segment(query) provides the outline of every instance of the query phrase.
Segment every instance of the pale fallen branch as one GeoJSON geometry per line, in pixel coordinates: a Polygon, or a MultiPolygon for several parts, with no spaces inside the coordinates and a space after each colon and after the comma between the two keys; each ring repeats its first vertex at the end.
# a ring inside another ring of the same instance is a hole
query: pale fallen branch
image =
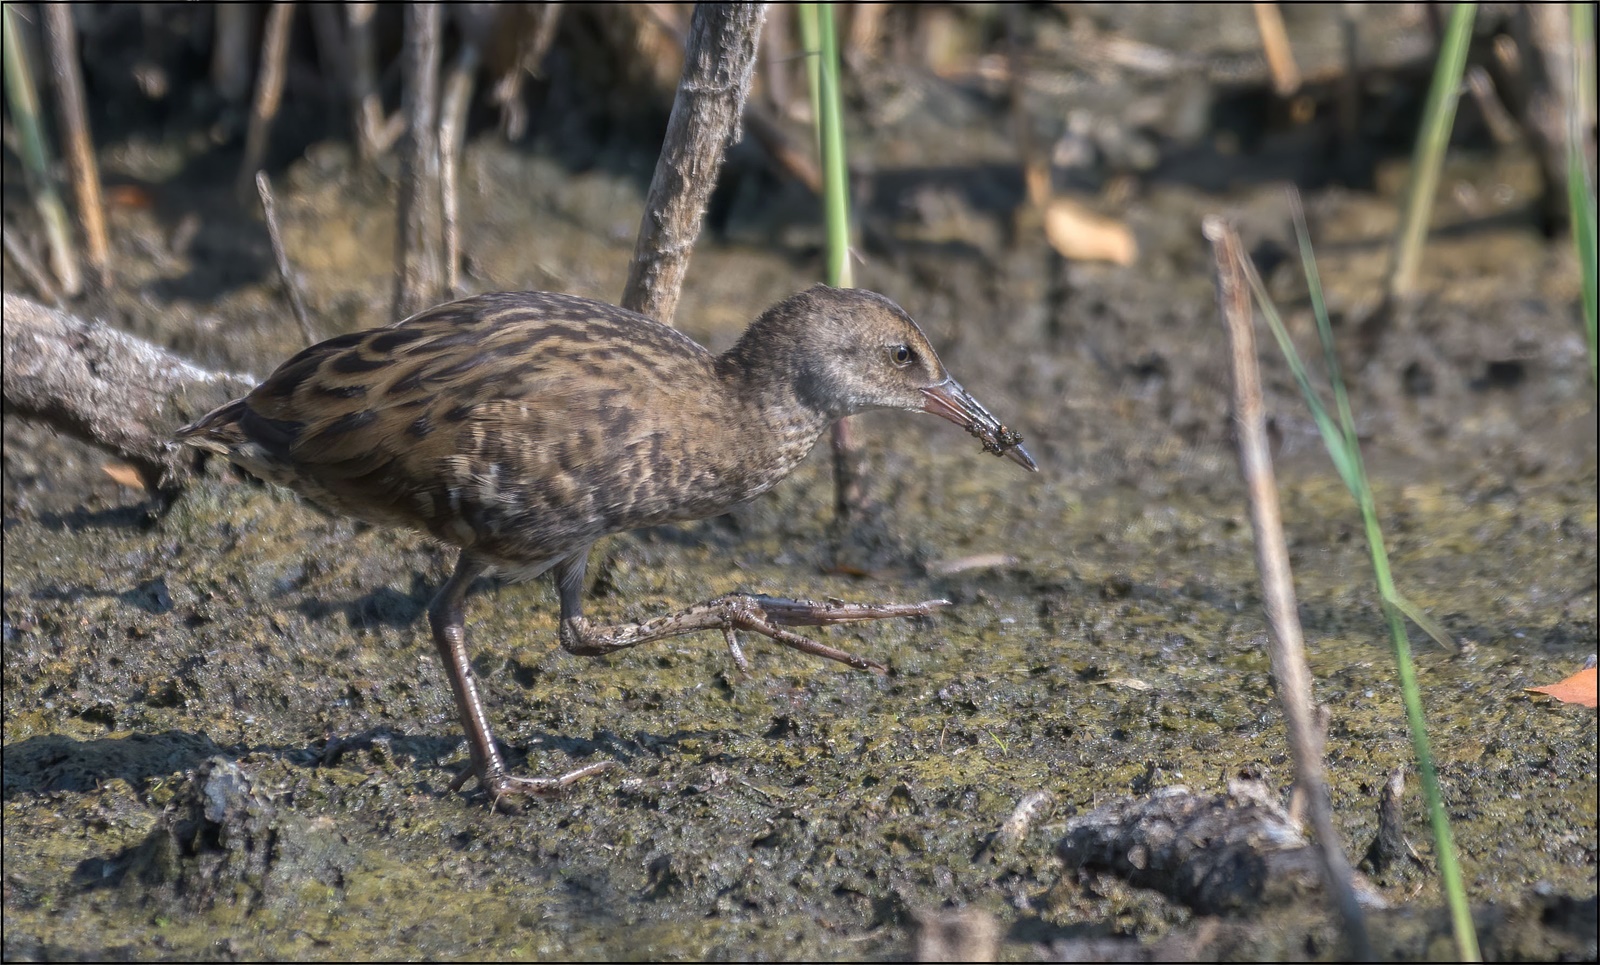
{"type": "Polygon", "coordinates": [[[193,475],[194,463],[170,442],[174,430],[220,404],[249,392],[257,380],[245,374],[211,372],[141,339],[96,322],[86,321],[9,292],[3,295],[4,410],[7,415],[36,419],[70,436],[106,449],[137,469],[147,489],[156,494],[172,494],[193,475]]]}

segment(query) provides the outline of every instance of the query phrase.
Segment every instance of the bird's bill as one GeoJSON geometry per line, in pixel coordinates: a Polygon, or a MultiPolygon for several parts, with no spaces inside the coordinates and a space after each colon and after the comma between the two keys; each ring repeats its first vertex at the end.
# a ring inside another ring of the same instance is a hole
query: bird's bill
{"type": "Polygon", "coordinates": [[[1037,471],[1037,465],[1023,446],[1021,436],[1000,423],[955,380],[947,377],[943,382],[921,389],[924,399],[923,411],[939,416],[963,428],[983,443],[984,450],[1008,458],[1029,471],[1037,471]]]}

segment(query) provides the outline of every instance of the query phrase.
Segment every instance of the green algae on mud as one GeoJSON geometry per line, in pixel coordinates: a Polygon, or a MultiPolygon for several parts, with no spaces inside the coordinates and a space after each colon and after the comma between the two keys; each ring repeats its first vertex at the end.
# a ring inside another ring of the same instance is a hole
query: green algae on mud
{"type": "MultiPolygon", "coordinates": [[[[764,949],[827,957],[897,954],[912,910],[960,900],[1049,932],[1104,904],[1059,891],[1048,824],[996,866],[975,861],[984,841],[1028,789],[1049,787],[1071,811],[1111,794],[1180,781],[1203,786],[1246,764],[1286,771],[1238,512],[1211,496],[1157,508],[1118,490],[1072,497],[1030,490],[1013,503],[1051,534],[1017,550],[1015,565],[948,578],[906,575],[848,585],[821,573],[830,551],[813,527],[828,499],[825,468],[814,461],[770,499],[715,522],[613,540],[597,558],[597,615],[632,617],[740,587],[858,598],[951,594],[958,606],[914,625],[857,628],[849,645],[895,666],[887,682],[755,646],[751,677],[736,674],[717,640],[692,638],[602,661],[571,659],[554,647],[553,594],[541,584],[485,590],[472,609],[478,666],[510,746],[530,749],[529,771],[549,772],[607,755],[624,768],[506,817],[445,790],[460,755],[452,707],[418,618],[447,560],[421,539],[336,521],[266,488],[212,481],[184,496],[163,525],[148,530],[46,529],[23,519],[8,527],[8,588],[7,739],[6,856],[21,876],[7,926],[55,952],[154,948],[199,955],[225,933],[241,955],[333,958],[403,948],[407,954],[724,957],[764,949]],[[272,902],[177,909],[87,884],[149,835],[177,783],[216,750],[235,760],[300,827],[326,826],[346,843],[339,884],[287,889],[272,902]],[[127,749],[129,760],[96,763],[67,747],[95,781],[28,780],[27,753],[50,733],[127,749]],[[133,745],[156,742],[175,766],[164,772],[134,763],[133,745]],[[94,910],[92,928],[59,924],[62,905],[94,910]],[[330,737],[346,746],[319,766],[330,737]],[[14,741],[12,722],[37,730],[14,741]]],[[[1483,700],[1429,701],[1475,898],[1514,898],[1526,876],[1579,889],[1593,856],[1592,721],[1521,700],[1493,700],[1492,734],[1541,733],[1536,761],[1523,741],[1452,737],[1484,733],[1483,700]]],[[[1352,843],[1370,835],[1373,788],[1409,755],[1376,615],[1361,616],[1360,549],[1333,536],[1301,567],[1320,694],[1335,716],[1330,743],[1336,810],[1352,843]],[[1350,583],[1316,590],[1326,575],[1349,574],[1350,583]]],[[[898,504],[880,536],[903,551],[997,544],[1011,520],[976,505],[949,519],[915,498],[898,504]]],[[[1524,573],[1544,565],[1541,596],[1583,559],[1548,559],[1548,545],[1514,536],[1594,524],[1575,491],[1556,487],[1497,525],[1524,573]]],[[[1484,638],[1459,658],[1423,652],[1430,694],[1502,691],[1550,658],[1504,652],[1484,638]]],[[[1335,480],[1291,481],[1290,520],[1340,518],[1335,480]]],[[[1125,888],[1114,904],[1134,931],[1181,927],[1185,913],[1125,888]]],[[[966,453],[939,453],[917,470],[927,490],[970,485],[966,453]]],[[[1539,624],[1539,600],[1507,598],[1506,616],[1558,653],[1559,613],[1539,624]]],[[[1446,534],[1464,526],[1457,500],[1416,499],[1414,527],[1446,534]]],[[[1472,599],[1446,584],[1436,591],[1469,613],[1472,599]]]]}

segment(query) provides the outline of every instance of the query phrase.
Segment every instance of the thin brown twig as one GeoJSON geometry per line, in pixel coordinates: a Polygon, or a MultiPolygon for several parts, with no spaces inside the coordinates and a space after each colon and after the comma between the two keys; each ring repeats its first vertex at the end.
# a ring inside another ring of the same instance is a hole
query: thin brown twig
{"type": "Polygon", "coordinates": [[[460,293],[461,247],[459,225],[458,165],[459,147],[454,127],[448,123],[441,125],[440,146],[441,213],[444,248],[444,288],[452,297],[460,293]]]}
{"type": "Polygon", "coordinates": [[[1516,122],[1501,99],[1486,68],[1480,64],[1472,64],[1467,67],[1465,78],[1467,86],[1491,135],[1497,144],[1508,147],[1517,143],[1520,137],[1516,122]]]}
{"type": "Polygon", "coordinates": [[[1339,22],[1344,62],[1337,86],[1337,116],[1341,150],[1347,157],[1355,150],[1359,139],[1363,52],[1359,35],[1359,4],[1346,1],[1341,6],[1339,22]]]}
{"type": "Polygon", "coordinates": [[[766,104],[779,116],[787,116],[790,106],[792,65],[790,58],[792,20],[787,16],[777,16],[764,26],[760,64],[766,104]]]}
{"type": "Polygon", "coordinates": [[[377,4],[369,2],[351,2],[346,4],[348,51],[353,120],[359,155],[363,161],[370,162],[383,152],[377,143],[377,133],[383,121],[381,100],[377,90],[376,56],[372,24],[377,4]]]}
{"type": "Polygon", "coordinates": [[[1279,5],[1271,2],[1257,2],[1252,4],[1275,91],[1281,97],[1290,96],[1299,90],[1302,80],[1287,34],[1279,5]]]}
{"type": "Polygon", "coordinates": [[[861,445],[854,430],[854,420],[847,418],[835,422],[830,431],[830,447],[833,460],[833,470],[836,517],[841,520],[847,520],[867,506],[867,502],[863,480],[861,445]]]}
{"type": "Polygon", "coordinates": [[[749,89],[761,29],[766,13],[765,3],[697,4],[692,15],[688,48],[663,147],[654,172],[621,305],[671,325],[692,249],[702,226],[706,206],[728,145],[739,138],[739,121],[749,89]]]}
{"type": "Polygon", "coordinates": [[[41,298],[59,307],[62,303],[62,294],[50,279],[43,267],[14,237],[9,228],[0,232],[0,240],[3,244],[4,251],[10,256],[13,262],[41,298]]]}
{"type": "Polygon", "coordinates": [[[461,4],[452,9],[462,36],[460,49],[445,81],[439,128],[439,150],[445,289],[453,296],[459,293],[461,250],[459,227],[459,206],[458,169],[464,145],[467,117],[481,56],[480,50],[497,20],[497,11],[477,4],[461,4]]]}
{"type": "Polygon", "coordinates": [[[1344,922],[1349,954],[1353,960],[1373,960],[1364,915],[1356,898],[1351,867],[1333,825],[1309,667],[1307,662],[1269,447],[1255,343],[1251,297],[1244,273],[1245,254],[1237,232],[1223,219],[1214,215],[1205,217],[1202,230],[1214,249],[1218,306],[1231,344],[1234,420],[1239,461],[1248,494],[1269,629],[1269,658],[1285,718],[1298,784],[1306,790],[1328,889],[1344,922]]]}
{"type": "Polygon", "coordinates": [[[239,195],[244,195],[256,172],[261,168],[272,123],[281,105],[286,72],[288,47],[294,4],[288,0],[274,3],[268,15],[266,28],[262,43],[261,62],[246,138],[244,157],[238,180],[239,195]]]}
{"type": "Polygon", "coordinates": [[[278,271],[290,302],[292,310],[308,345],[316,341],[303,296],[297,281],[283,241],[270,180],[265,171],[258,171],[255,180],[269,234],[271,246],[278,271]]]}
{"type": "Polygon", "coordinates": [[[811,155],[796,145],[775,117],[759,104],[752,101],[746,103],[744,111],[744,123],[749,131],[784,172],[820,197],[822,192],[822,175],[811,155]]]}
{"type": "Polygon", "coordinates": [[[889,3],[859,2],[850,5],[851,18],[849,23],[848,40],[843,53],[845,61],[853,67],[869,62],[878,55],[883,32],[883,21],[890,8],[889,3]]]}
{"type": "Polygon", "coordinates": [[[558,3],[534,4],[532,29],[523,29],[519,34],[513,63],[495,83],[490,97],[500,108],[502,134],[511,142],[519,141],[527,131],[527,110],[522,101],[522,89],[526,76],[539,76],[540,66],[553,42],[560,19],[563,5],[558,3]]]}
{"type": "Polygon", "coordinates": [[[75,197],[79,225],[85,237],[87,259],[101,287],[108,287],[111,282],[111,254],[101,190],[101,183],[88,123],[78,49],[78,39],[69,3],[43,4],[50,57],[57,95],[57,105],[75,197]]]}
{"type": "Polygon", "coordinates": [[[3,31],[5,91],[16,133],[28,186],[42,221],[52,269],[62,292],[75,297],[82,289],[81,276],[67,213],[52,176],[40,118],[40,106],[31,59],[21,34],[20,15],[15,4],[4,4],[0,9],[3,31]]]}

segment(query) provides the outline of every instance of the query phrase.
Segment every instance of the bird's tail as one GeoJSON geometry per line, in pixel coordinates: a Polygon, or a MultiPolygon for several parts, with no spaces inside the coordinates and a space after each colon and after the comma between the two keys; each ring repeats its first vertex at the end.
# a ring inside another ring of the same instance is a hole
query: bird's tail
{"type": "Polygon", "coordinates": [[[245,400],[241,398],[222,405],[194,422],[179,429],[174,435],[175,441],[226,455],[233,451],[245,438],[240,428],[239,421],[245,411],[245,400]]]}

